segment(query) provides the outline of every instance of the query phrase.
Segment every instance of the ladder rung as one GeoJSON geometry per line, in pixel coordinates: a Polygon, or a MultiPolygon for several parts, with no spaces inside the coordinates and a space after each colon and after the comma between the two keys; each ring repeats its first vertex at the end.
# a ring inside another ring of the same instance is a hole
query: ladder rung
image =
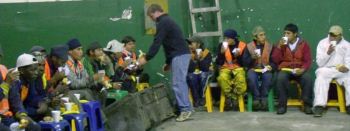
{"type": "Polygon", "coordinates": [[[213,12],[220,11],[220,8],[216,7],[207,7],[203,8],[193,8],[191,12],[191,13],[195,13],[208,12],[213,12]]]}
{"type": "Polygon", "coordinates": [[[198,32],[196,33],[193,34],[199,36],[205,37],[203,36],[221,36],[221,32],[198,32]]]}

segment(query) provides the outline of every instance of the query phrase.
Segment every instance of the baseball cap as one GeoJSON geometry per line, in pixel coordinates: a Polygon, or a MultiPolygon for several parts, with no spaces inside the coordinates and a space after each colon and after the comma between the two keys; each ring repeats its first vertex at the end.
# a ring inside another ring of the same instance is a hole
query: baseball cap
{"type": "Polygon", "coordinates": [[[25,54],[20,55],[17,59],[16,66],[17,68],[26,66],[34,64],[37,64],[38,62],[38,61],[33,55],[24,53],[25,54]]]}
{"type": "Polygon", "coordinates": [[[110,41],[109,41],[106,47],[107,48],[103,48],[104,51],[116,53],[118,52],[122,52],[124,48],[123,49],[123,44],[116,40],[112,40],[110,41]]]}
{"type": "Polygon", "coordinates": [[[329,33],[331,33],[335,35],[339,35],[343,33],[343,31],[342,27],[341,27],[338,25],[334,25],[330,28],[329,33]]]}

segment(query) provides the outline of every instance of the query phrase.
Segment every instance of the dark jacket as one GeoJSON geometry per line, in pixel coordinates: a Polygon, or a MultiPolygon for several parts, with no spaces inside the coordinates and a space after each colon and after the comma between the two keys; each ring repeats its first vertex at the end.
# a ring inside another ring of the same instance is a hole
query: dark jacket
{"type": "MultiPolygon", "coordinates": [[[[249,64],[249,59],[250,59],[248,55],[249,53],[246,47],[243,51],[242,55],[238,56],[237,61],[240,66],[247,67],[248,62],[249,64]]],[[[221,46],[222,48],[222,44],[221,42],[218,46],[218,51],[216,60],[216,64],[219,66],[225,65],[224,64],[226,60],[225,55],[225,54],[220,52],[221,46]]],[[[232,54],[232,50],[233,52],[234,48],[238,48],[238,44],[233,44],[235,45],[230,45],[228,46],[230,50],[231,54],[233,58],[236,57],[232,54]]]]}
{"type": "Polygon", "coordinates": [[[200,68],[198,69],[204,72],[208,72],[209,70],[210,64],[211,66],[212,58],[210,51],[203,59],[191,59],[190,62],[188,70],[189,73],[193,73],[197,67],[198,68],[200,68]]]}
{"type": "Polygon", "coordinates": [[[39,103],[45,101],[46,95],[46,93],[44,89],[43,90],[43,85],[41,79],[37,79],[36,81],[28,82],[26,82],[30,84],[25,85],[28,89],[28,93],[26,99],[25,98],[23,102],[21,99],[21,97],[23,97],[21,93],[23,89],[24,82],[21,80],[14,81],[11,85],[9,92],[9,98],[10,108],[11,110],[14,114],[19,113],[28,113],[28,115],[35,115],[38,108],[39,103]]]}
{"type": "MultiPolygon", "coordinates": [[[[247,47],[245,52],[247,57],[248,58],[244,61],[247,62],[243,65],[245,65],[249,68],[247,69],[255,68],[257,67],[256,60],[255,58],[254,60],[248,50],[248,49],[247,47]]],[[[269,64],[273,69],[273,70],[277,69],[276,64],[273,62],[272,57],[272,52],[274,48],[272,48],[270,54],[269,64]]],[[[265,51],[264,50],[263,45],[257,45],[256,47],[257,49],[261,49],[261,52],[265,51]]]]}
{"type": "Polygon", "coordinates": [[[302,68],[306,70],[307,70],[311,67],[312,61],[311,50],[308,43],[304,40],[300,38],[297,44],[297,46],[295,50],[293,51],[292,52],[288,45],[284,45],[279,48],[276,47],[273,51],[272,54],[272,59],[276,64],[278,67],[278,69],[285,68],[302,68]]]}
{"type": "Polygon", "coordinates": [[[188,46],[182,33],[179,26],[166,14],[163,15],[157,18],[156,23],[156,32],[153,43],[149,49],[148,53],[146,55],[146,60],[148,61],[154,57],[157,53],[158,52],[161,45],[163,45],[163,47],[166,57],[166,63],[171,65],[171,61],[174,57],[179,56],[185,54],[190,54],[188,46]]]}

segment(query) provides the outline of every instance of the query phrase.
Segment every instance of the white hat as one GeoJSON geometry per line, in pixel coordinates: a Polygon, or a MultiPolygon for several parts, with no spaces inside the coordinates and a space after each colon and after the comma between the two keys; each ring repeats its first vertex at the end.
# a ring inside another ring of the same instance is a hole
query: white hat
{"type": "Polygon", "coordinates": [[[24,53],[25,54],[20,55],[17,59],[16,67],[19,68],[17,67],[22,67],[34,64],[37,64],[38,62],[36,58],[32,55],[24,53]]]}
{"type": "Polygon", "coordinates": [[[102,50],[115,53],[119,52],[122,52],[124,48],[123,45],[123,44],[116,40],[112,40],[108,42],[107,47],[102,50]]]}

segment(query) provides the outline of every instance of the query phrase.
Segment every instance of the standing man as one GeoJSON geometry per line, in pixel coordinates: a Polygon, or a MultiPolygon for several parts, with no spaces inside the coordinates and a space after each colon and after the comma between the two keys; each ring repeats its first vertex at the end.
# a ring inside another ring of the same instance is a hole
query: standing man
{"type": "Polygon", "coordinates": [[[304,112],[307,114],[313,114],[311,109],[312,105],[312,83],[313,85],[312,79],[309,73],[307,72],[310,68],[312,61],[311,54],[311,50],[308,43],[298,35],[298,27],[294,24],[287,24],[284,29],[284,37],[279,42],[276,47],[273,51],[272,55],[272,59],[275,64],[278,65],[278,74],[277,79],[276,86],[279,92],[279,103],[278,107],[277,114],[285,114],[287,111],[287,104],[288,94],[287,90],[289,89],[290,85],[290,80],[295,80],[301,84],[302,92],[302,98],[304,105],[304,112]]]}
{"type": "Polygon", "coordinates": [[[162,69],[165,71],[171,69],[172,75],[172,87],[174,91],[177,102],[178,108],[181,113],[175,120],[179,122],[187,120],[190,117],[192,108],[189,100],[188,93],[188,87],[186,82],[186,78],[188,67],[191,57],[188,46],[182,33],[179,26],[166,14],[160,6],[156,4],[152,4],[147,11],[148,16],[154,21],[156,22],[156,28],[157,30],[154,39],[153,43],[149,49],[149,50],[145,57],[141,57],[138,61],[140,65],[144,65],[156,55],[161,45],[162,45],[165,52],[166,58],[166,62],[162,69]]]}
{"type": "Polygon", "coordinates": [[[316,77],[314,89],[315,94],[314,105],[314,117],[321,117],[324,111],[327,104],[329,87],[329,83],[334,79],[345,88],[346,104],[347,108],[347,113],[350,114],[350,76],[349,72],[350,60],[350,43],[343,38],[343,32],[341,26],[335,25],[330,28],[328,36],[319,42],[317,49],[316,56],[316,60],[318,67],[316,71],[316,77]]]}

